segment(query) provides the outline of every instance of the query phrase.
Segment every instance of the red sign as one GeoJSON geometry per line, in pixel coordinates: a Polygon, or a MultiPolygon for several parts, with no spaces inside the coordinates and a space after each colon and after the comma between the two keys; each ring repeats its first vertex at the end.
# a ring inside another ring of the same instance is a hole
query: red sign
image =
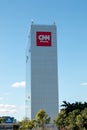
{"type": "Polygon", "coordinates": [[[36,32],[36,45],[39,46],[51,46],[51,32],[36,32]]]}

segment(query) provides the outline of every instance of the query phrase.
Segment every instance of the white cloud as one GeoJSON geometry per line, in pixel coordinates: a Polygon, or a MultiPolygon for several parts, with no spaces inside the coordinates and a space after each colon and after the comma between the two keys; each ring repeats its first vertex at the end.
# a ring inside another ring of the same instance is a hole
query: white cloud
{"type": "Polygon", "coordinates": [[[12,87],[16,88],[25,87],[26,86],[26,82],[24,81],[20,82],[16,82],[12,84],[12,87]]]}
{"type": "MultiPolygon", "coordinates": [[[[25,105],[18,105],[18,106],[11,104],[0,104],[0,116],[11,116],[16,118],[18,120],[22,120],[25,116],[26,118],[25,108],[26,110],[25,105]]],[[[27,118],[28,116],[30,120],[30,113],[31,115],[30,108],[29,106],[27,113],[27,118]]]]}
{"type": "Polygon", "coordinates": [[[17,110],[15,105],[4,104],[0,104],[0,114],[1,116],[10,115],[15,115],[13,114],[17,113],[17,110]]]}
{"type": "Polygon", "coordinates": [[[84,83],[80,83],[80,85],[85,86],[87,86],[87,82],[82,82],[84,83]]]}

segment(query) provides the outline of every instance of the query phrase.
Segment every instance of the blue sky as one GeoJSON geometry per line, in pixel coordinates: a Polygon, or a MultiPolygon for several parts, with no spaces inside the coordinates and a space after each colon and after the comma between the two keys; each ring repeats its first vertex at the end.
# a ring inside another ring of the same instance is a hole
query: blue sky
{"type": "Polygon", "coordinates": [[[52,24],[55,22],[57,26],[57,30],[58,52],[58,64],[59,98],[59,106],[63,103],[61,102],[65,100],[68,102],[83,101],[81,102],[87,101],[87,0],[43,0],[45,1],[37,0],[0,0],[0,115],[8,115],[13,116],[19,120],[24,118],[26,114],[25,113],[25,94],[26,66],[25,62],[26,58],[26,47],[28,43],[28,39],[29,31],[32,19],[33,19],[34,23],[37,24],[52,24]]]}

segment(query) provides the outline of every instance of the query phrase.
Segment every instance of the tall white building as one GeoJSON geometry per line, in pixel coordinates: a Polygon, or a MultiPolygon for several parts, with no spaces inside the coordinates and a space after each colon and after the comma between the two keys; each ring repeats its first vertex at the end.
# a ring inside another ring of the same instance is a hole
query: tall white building
{"type": "MultiPolygon", "coordinates": [[[[57,30],[56,25],[36,25],[32,24],[31,27],[30,33],[31,51],[31,61],[30,59],[31,65],[31,119],[35,118],[36,113],[41,109],[44,109],[51,118],[55,117],[58,113],[58,74],[57,57],[57,30]]],[[[28,80],[28,77],[27,78],[28,80]]]]}

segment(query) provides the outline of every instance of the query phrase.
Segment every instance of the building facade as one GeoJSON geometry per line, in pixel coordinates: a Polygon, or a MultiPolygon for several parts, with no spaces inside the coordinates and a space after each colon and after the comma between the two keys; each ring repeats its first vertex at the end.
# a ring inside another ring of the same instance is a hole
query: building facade
{"type": "Polygon", "coordinates": [[[0,118],[0,130],[18,130],[20,126],[19,125],[17,121],[16,123],[16,119],[13,117],[7,116],[3,116],[1,117],[0,118]]]}
{"type": "MultiPolygon", "coordinates": [[[[51,118],[55,117],[58,113],[58,74],[57,57],[57,30],[56,25],[36,25],[32,24],[31,26],[30,33],[30,41],[31,45],[30,50],[30,69],[31,75],[30,73],[31,81],[31,85],[30,89],[31,93],[31,119],[35,118],[36,113],[41,109],[44,109],[51,118]]],[[[27,80],[28,82],[28,77],[27,80]]],[[[28,84],[27,85],[28,87],[28,84]]]]}

